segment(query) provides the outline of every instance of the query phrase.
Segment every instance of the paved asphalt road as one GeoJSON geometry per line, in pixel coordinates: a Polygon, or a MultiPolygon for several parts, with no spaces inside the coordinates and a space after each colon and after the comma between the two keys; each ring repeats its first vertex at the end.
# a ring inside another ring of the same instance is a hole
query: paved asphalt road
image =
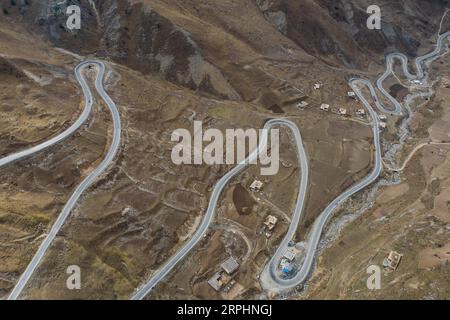
{"type": "MultiPolygon", "coordinates": [[[[288,241],[283,240],[282,244],[277,250],[275,254],[266,266],[263,272],[269,272],[269,277],[261,276],[261,280],[264,287],[268,289],[283,290],[291,289],[298,285],[303,283],[311,272],[316,252],[322,232],[324,227],[336,208],[350,197],[375,181],[379,176],[382,170],[382,159],[381,154],[379,117],[370,104],[364,97],[360,90],[358,83],[368,87],[372,97],[378,109],[384,113],[401,114],[402,107],[400,103],[394,98],[383,88],[382,83],[392,71],[394,58],[400,59],[404,71],[409,80],[418,79],[423,82],[427,81],[423,67],[424,63],[429,64],[438,57],[446,53],[440,53],[445,39],[450,36],[450,31],[441,35],[438,39],[435,50],[423,56],[416,59],[417,77],[410,74],[407,68],[407,57],[401,54],[391,54],[387,56],[386,71],[377,81],[377,85],[380,90],[395,106],[395,110],[391,111],[384,108],[378,99],[374,88],[369,80],[355,78],[350,80],[349,84],[368,111],[372,121],[372,129],[374,138],[375,154],[375,158],[374,167],[371,173],[355,185],[345,191],[331,202],[319,216],[314,223],[308,239],[305,258],[301,267],[297,273],[291,278],[281,278],[277,269],[279,262],[287,248],[288,241]]],[[[431,90],[427,94],[417,93],[409,98],[414,99],[415,97],[431,95],[431,90]]]]}
{"type": "Polygon", "coordinates": [[[66,130],[60,134],[40,144],[30,148],[10,155],[0,159],[0,168],[15,161],[20,160],[28,156],[32,155],[56,144],[69,137],[78,130],[83,123],[87,120],[91,112],[92,106],[92,98],[90,95],[89,89],[83,79],[80,79],[79,70],[83,68],[84,63],[77,65],[75,73],[78,81],[81,85],[85,98],[85,107],[82,113],[78,119],[66,130]]]}
{"type": "Polygon", "coordinates": [[[98,67],[98,71],[95,82],[95,86],[98,93],[106,103],[112,115],[114,130],[111,145],[105,158],[81,183],[76,189],[57,218],[49,233],[41,244],[39,248],[7,299],[14,300],[18,298],[30,279],[33,273],[45,255],[47,250],[59,231],[82,194],[107,168],[114,158],[120,146],[121,128],[120,116],[115,104],[104,90],[103,86],[103,82],[105,71],[105,66],[103,62],[94,60],[89,60],[79,64],[75,69],[76,78],[82,89],[85,99],[85,108],[82,115],[69,129],[56,137],[38,146],[8,157],[7,163],[20,159],[58,143],[72,134],[85,122],[88,117],[92,107],[93,96],[82,74],[83,69],[90,65],[98,67]]]}
{"type": "Polygon", "coordinates": [[[383,82],[388,76],[392,74],[392,70],[395,59],[400,60],[403,72],[409,80],[418,80],[422,82],[426,81],[424,69],[424,65],[430,63],[441,56],[446,53],[440,54],[443,48],[444,40],[450,36],[450,30],[438,37],[437,43],[435,49],[429,53],[415,59],[416,70],[417,74],[415,76],[409,72],[408,65],[408,59],[404,54],[398,53],[392,53],[386,56],[386,72],[377,79],[377,87],[381,92],[394,106],[394,110],[390,110],[385,108],[379,99],[376,99],[376,95],[371,94],[376,100],[378,109],[382,112],[387,114],[400,115],[402,112],[402,105],[393,97],[389,94],[383,86],[383,82]]]}

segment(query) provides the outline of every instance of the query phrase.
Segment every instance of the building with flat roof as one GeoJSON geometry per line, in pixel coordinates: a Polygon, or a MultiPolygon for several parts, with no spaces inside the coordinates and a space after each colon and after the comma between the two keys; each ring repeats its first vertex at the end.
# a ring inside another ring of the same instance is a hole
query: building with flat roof
{"type": "Polygon", "coordinates": [[[390,252],[387,258],[385,258],[383,262],[383,266],[387,269],[394,271],[397,269],[402,257],[403,256],[399,253],[395,251],[390,251],[390,252]]]}
{"type": "Polygon", "coordinates": [[[232,277],[222,271],[218,271],[220,272],[217,272],[207,281],[210,286],[217,291],[221,291],[224,287],[232,281],[232,277]]]}
{"type": "Polygon", "coordinates": [[[346,115],[347,114],[347,110],[344,108],[339,108],[338,113],[341,115],[346,115]]]}
{"type": "Polygon", "coordinates": [[[288,251],[287,249],[283,256],[288,262],[292,262],[295,258],[296,254],[295,253],[292,249],[288,249],[288,251]]]}
{"type": "Polygon", "coordinates": [[[208,283],[211,287],[217,291],[220,291],[224,285],[224,284],[221,273],[220,272],[216,272],[208,281],[208,283]]]}
{"type": "Polygon", "coordinates": [[[293,266],[286,258],[282,258],[279,266],[282,272],[286,274],[290,273],[292,271],[293,267],[293,266]]]}
{"type": "Polygon", "coordinates": [[[329,111],[330,105],[328,104],[321,104],[320,109],[323,111],[329,111]]]}

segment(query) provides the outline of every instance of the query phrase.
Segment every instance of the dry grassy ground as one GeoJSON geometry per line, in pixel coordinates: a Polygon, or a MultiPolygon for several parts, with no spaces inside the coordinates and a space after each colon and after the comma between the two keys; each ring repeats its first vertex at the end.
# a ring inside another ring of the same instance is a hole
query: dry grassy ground
{"type": "MultiPolygon", "coordinates": [[[[86,1],[81,1],[88,17],[80,34],[68,34],[60,25],[61,21],[42,15],[43,2],[36,2],[24,9],[1,3],[8,13],[0,12],[0,156],[30,146],[59,133],[80,114],[83,98],[73,75],[73,68],[80,60],[95,57],[107,62],[106,87],[119,109],[123,124],[122,143],[118,156],[102,178],[83,195],[24,292],[24,298],[91,298],[127,298],[190,237],[202,219],[213,184],[230,168],[225,166],[177,166],[172,163],[170,135],[177,128],[192,129],[193,120],[202,120],[205,126],[217,128],[261,128],[267,119],[281,116],[289,118],[298,124],[305,142],[311,169],[307,206],[298,236],[300,241],[315,217],[335,196],[370,170],[373,158],[371,129],[353,114],[360,105],[347,97],[347,79],[356,72],[377,74],[382,66],[381,51],[393,40],[379,39],[376,49],[363,49],[359,58],[357,40],[344,36],[342,10],[329,14],[339,22],[331,22],[329,16],[319,28],[304,38],[297,27],[286,35],[279,31],[253,1],[195,1],[153,0],[147,1],[97,0],[95,9],[86,1]],[[66,268],[74,263],[82,269],[82,290],[68,290],[66,268]],[[322,102],[347,108],[352,117],[344,118],[317,110],[322,102]],[[309,38],[332,34],[332,51],[321,52],[309,38]],[[304,98],[310,105],[300,111],[295,104],[304,98]],[[313,84],[319,80],[325,85],[321,90],[313,90],[313,84]],[[353,63],[347,66],[339,46],[353,63]]],[[[259,173],[258,166],[249,168],[225,190],[213,228],[207,236],[152,294],[149,298],[255,298],[261,295],[257,276],[285,232],[296,195],[297,160],[291,141],[284,132],[281,153],[283,165],[276,176],[263,178],[265,185],[262,195],[247,192],[248,185],[259,173]],[[221,261],[230,253],[241,259],[238,284],[229,295],[218,295],[205,282],[221,261]],[[260,231],[267,212],[277,216],[281,221],[269,241],[260,231]],[[240,213],[241,201],[254,208],[240,213]]],[[[99,163],[108,147],[111,128],[110,116],[103,104],[96,102],[91,119],[72,138],[33,157],[0,169],[0,297],[9,293],[75,186],[99,163]]],[[[406,256],[400,268],[412,267],[418,258],[423,268],[444,268],[440,261],[445,259],[445,226],[430,219],[419,220],[422,208],[445,208],[445,181],[431,184],[431,175],[439,176],[446,168],[430,147],[422,150],[429,157],[422,166],[412,161],[404,175],[410,179],[403,187],[393,187],[375,209],[382,208],[372,217],[370,212],[349,227],[345,234],[351,240],[342,240],[325,252],[311,284],[310,297],[341,297],[342,272],[354,281],[360,281],[349,257],[356,252],[367,255],[373,250],[396,248],[406,256]],[[390,244],[389,234],[415,221],[405,214],[391,223],[376,220],[412,204],[417,205],[417,228],[390,244]],[[436,227],[436,244],[422,243],[419,254],[417,244],[433,234],[436,227]]],[[[445,136],[447,119],[435,108],[433,121],[422,111],[425,121],[418,121],[416,131],[424,137],[429,125],[434,138],[445,136]]],[[[308,1],[291,12],[326,14],[327,1],[308,1]]],[[[449,268],[438,274],[422,269],[415,276],[421,284],[423,273],[434,287],[449,268]]],[[[442,220],[446,213],[435,210],[432,216],[442,220]]],[[[365,264],[366,255],[355,261],[359,267],[365,264]]],[[[430,32],[419,20],[415,23],[424,27],[423,36],[430,32]]],[[[276,1],[274,11],[284,1],[276,1]]],[[[402,48],[415,49],[402,42],[402,48]]]]}

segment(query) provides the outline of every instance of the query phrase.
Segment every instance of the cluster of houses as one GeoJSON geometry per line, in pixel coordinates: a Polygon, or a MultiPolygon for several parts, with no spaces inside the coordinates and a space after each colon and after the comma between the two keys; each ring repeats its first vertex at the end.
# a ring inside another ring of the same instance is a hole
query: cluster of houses
{"type": "Polygon", "coordinates": [[[236,283],[236,282],[233,278],[239,268],[239,264],[234,257],[230,257],[221,264],[221,270],[217,272],[208,280],[208,284],[216,291],[221,292],[228,293],[231,289],[236,283]]]}
{"type": "Polygon", "coordinates": [[[347,110],[344,108],[340,107],[338,110],[338,114],[344,116],[348,115],[347,114],[347,110]]]}
{"type": "Polygon", "coordinates": [[[387,126],[387,118],[384,114],[380,114],[379,117],[380,121],[381,121],[379,125],[381,129],[385,129],[387,126]]]}
{"type": "MultiPolygon", "coordinates": [[[[347,109],[338,106],[337,113],[342,116],[347,116],[348,114],[347,109]]],[[[330,111],[330,105],[323,102],[320,106],[320,110],[326,112],[330,111]]],[[[355,93],[356,92],[350,91],[348,93],[347,91],[347,96],[352,99],[357,100],[357,97],[355,93]]],[[[362,117],[365,116],[365,110],[363,109],[358,109],[356,113],[357,115],[362,117]]],[[[316,90],[320,89],[323,85],[324,84],[317,83],[313,85],[315,90],[316,90]]]]}
{"type": "Polygon", "coordinates": [[[316,90],[318,90],[324,85],[322,83],[315,83],[313,87],[315,91],[316,90]]]}

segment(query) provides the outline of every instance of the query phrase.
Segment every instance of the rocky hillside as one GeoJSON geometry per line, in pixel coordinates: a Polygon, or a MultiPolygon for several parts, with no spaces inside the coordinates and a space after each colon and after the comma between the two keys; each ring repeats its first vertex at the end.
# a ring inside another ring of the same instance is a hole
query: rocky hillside
{"type": "Polygon", "coordinates": [[[236,69],[236,65],[263,57],[267,58],[293,60],[299,63],[312,56],[332,66],[342,66],[366,70],[372,61],[380,63],[384,53],[397,49],[414,57],[422,39],[428,38],[436,32],[442,12],[441,8],[447,5],[448,0],[419,1],[378,1],[382,10],[383,30],[367,30],[366,25],[366,7],[371,4],[365,0],[307,0],[303,1],[283,0],[239,0],[214,1],[196,0],[177,1],[173,0],[77,0],[65,1],[1,0],[2,15],[17,18],[32,28],[38,27],[48,39],[56,45],[83,54],[95,53],[108,57],[142,72],[158,74],[172,82],[200,92],[222,98],[251,101],[257,98],[255,85],[251,83],[254,78],[264,81],[267,75],[249,70],[236,69]],[[69,4],[79,4],[82,9],[82,29],[67,32],[65,22],[67,18],[64,12],[69,4]]]}
{"type": "Polygon", "coordinates": [[[190,34],[155,11],[141,3],[131,3],[127,1],[108,0],[104,1],[12,1],[8,4],[3,4],[3,11],[5,15],[20,14],[23,18],[23,22],[28,23],[33,27],[37,25],[48,39],[56,45],[83,54],[97,53],[111,58],[118,62],[129,66],[145,73],[158,73],[165,78],[171,81],[185,86],[191,89],[210,93],[216,96],[231,99],[239,99],[239,96],[229,84],[218,69],[204,59],[201,50],[190,34]],[[82,11],[82,25],[81,30],[68,31],[65,25],[67,18],[65,14],[66,9],[69,4],[76,4],[80,6],[82,11]]]}

